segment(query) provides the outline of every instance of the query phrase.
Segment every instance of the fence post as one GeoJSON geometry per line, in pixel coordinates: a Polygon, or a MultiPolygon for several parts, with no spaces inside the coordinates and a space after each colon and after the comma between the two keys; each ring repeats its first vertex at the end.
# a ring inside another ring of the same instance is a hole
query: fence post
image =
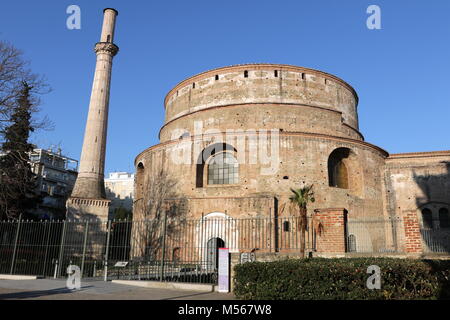
{"type": "Polygon", "coordinates": [[[55,265],[54,274],[53,278],[55,279],[57,278],[58,264],[59,266],[58,261],[57,259],[53,260],[55,261],[55,265]]]}
{"type": "Polygon", "coordinates": [[[314,213],[309,216],[307,216],[308,235],[307,240],[308,238],[308,249],[307,247],[308,253],[308,257],[312,257],[312,255],[314,251],[314,236],[315,230],[314,217],[314,213]]]}
{"type": "Polygon", "coordinates": [[[393,241],[394,248],[395,252],[398,252],[397,232],[398,220],[397,221],[395,217],[389,217],[389,222],[391,226],[393,241]]]}
{"type": "Polygon", "coordinates": [[[22,219],[22,215],[20,215],[19,218],[17,230],[15,238],[15,241],[14,246],[12,259],[10,273],[12,276],[14,269],[15,264],[17,249],[18,239],[21,225],[22,219]]]}
{"type": "Polygon", "coordinates": [[[163,227],[163,234],[162,245],[161,264],[160,277],[160,281],[163,281],[164,273],[164,266],[165,254],[166,230],[167,218],[167,214],[165,210],[164,209],[163,227]]]}
{"type": "Polygon", "coordinates": [[[107,237],[106,250],[104,258],[104,280],[106,283],[107,279],[108,269],[109,249],[110,243],[111,223],[111,220],[108,220],[107,225],[107,237]]]}
{"type": "Polygon", "coordinates": [[[47,232],[47,239],[45,249],[45,257],[44,262],[42,275],[45,277],[46,273],[47,265],[46,267],[47,261],[48,252],[49,242],[50,234],[50,230],[47,229],[52,229],[51,228],[51,224],[47,224],[47,220],[45,220],[44,225],[44,227],[47,232]],[[48,228],[47,227],[48,225],[48,228]]]}
{"type": "Polygon", "coordinates": [[[273,246],[272,231],[272,208],[269,208],[268,228],[269,234],[269,252],[274,252],[272,251],[273,246]]]}
{"type": "MultiPolygon", "coordinates": [[[[208,266],[205,257],[206,256],[205,253],[203,233],[204,226],[203,228],[204,217],[204,213],[202,212],[201,222],[200,247],[200,255],[201,267],[203,268],[207,268],[208,266]]],[[[239,238],[238,240],[238,245],[239,243],[239,238]]]]}
{"type": "Polygon", "coordinates": [[[279,245],[280,247],[279,241],[280,233],[278,229],[279,225],[279,218],[275,212],[274,210],[273,215],[273,230],[272,228],[273,236],[273,252],[279,252],[279,245]]]}
{"type": "Polygon", "coordinates": [[[63,263],[62,258],[63,260],[63,254],[66,231],[66,228],[67,220],[64,220],[63,225],[63,229],[61,237],[60,251],[58,259],[57,268],[58,266],[57,270],[56,275],[61,275],[61,272],[63,263]]]}
{"type": "Polygon", "coordinates": [[[83,276],[85,260],[86,249],[88,234],[89,225],[89,221],[86,221],[84,237],[83,246],[82,260],[81,269],[81,279],[83,276]]]}

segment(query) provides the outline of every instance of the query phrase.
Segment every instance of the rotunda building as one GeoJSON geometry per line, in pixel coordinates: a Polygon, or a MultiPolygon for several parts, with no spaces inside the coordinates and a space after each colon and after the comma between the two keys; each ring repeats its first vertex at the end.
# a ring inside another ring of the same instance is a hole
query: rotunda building
{"type": "Polygon", "coordinates": [[[146,218],[145,208],[138,206],[146,191],[146,182],[162,170],[169,176],[177,181],[177,197],[185,199],[186,215],[194,218],[220,211],[231,217],[250,217],[293,214],[286,209],[292,189],[312,184],[316,201],[309,206],[309,211],[334,208],[343,208],[353,217],[383,216],[383,204],[381,174],[387,154],[383,149],[365,142],[358,125],[358,97],[354,89],[342,79],[327,73],[302,67],[276,64],[248,64],[219,68],[196,75],[181,82],[168,93],[165,99],[165,122],[160,131],[160,143],[141,152],[135,160],[136,176],[135,218],[146,218]]]}

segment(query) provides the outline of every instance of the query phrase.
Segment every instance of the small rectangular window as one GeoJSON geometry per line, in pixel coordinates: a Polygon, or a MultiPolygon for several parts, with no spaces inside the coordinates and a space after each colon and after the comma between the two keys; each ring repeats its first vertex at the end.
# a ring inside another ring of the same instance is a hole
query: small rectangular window
{"type": "Polygon", "coordinates": [[[275,70],[274,73],[274,77],[278,77],[278,70],[275,70]]]}
{"type": "Polygon", "coordinates": [[[450,219],[449,212],[447,208],[441,208],[439,211],[439,216],[440,228],[450,228],[450,219]]]}
{"type": "Polygon", "coordinates": [[[430,209],[426,208],[422,210],[422,215],[423,227],[426,229],[433,229],[433,222],[432,213],[430,209]]]}
{"type": "Polygon", "coordinates": [[[244,72],[244,77],[247,78],[248,78],[248,72],[246,69],[244,72]]]}
{"type": "Polygon", "coordinates": [[[215,75],[215,79],[216,81],[219,80],[219,75],[215,75]]]}

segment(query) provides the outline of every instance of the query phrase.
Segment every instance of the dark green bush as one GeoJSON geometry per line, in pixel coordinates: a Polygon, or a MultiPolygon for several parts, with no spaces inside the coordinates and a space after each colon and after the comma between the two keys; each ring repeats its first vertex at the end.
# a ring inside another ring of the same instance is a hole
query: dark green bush
{"type": "Polygon", "coordinates": [[[343,258],[335,259],[313,258],[311,259],[294,259],[271,262],[256,262],[240,264],[235,266],[234,293],[239,299],[275,300],[344,299],[349,300],[384,299],[450,299],[450,261],[379,258],[343,258]],[[371,265],[378,265],[381,270],[381,289],[367,289],[366,282],[368,277],[367,268],[371,265]]]}

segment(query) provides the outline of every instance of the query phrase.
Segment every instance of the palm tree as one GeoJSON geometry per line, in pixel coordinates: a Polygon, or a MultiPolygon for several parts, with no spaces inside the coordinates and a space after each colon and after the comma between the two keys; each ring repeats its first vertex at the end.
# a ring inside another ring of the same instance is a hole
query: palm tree
{"type": "Polygon", "coordinates": [[[304,256],[305,250],[305,233],[307,226],[307,206],[311,201],[311,203],[315,202],[314,194],[313,190],[313,185],[306,185],[306,186],[296,189],[291,188],[292,194],[290,198],[289,198],[292,204],[298,206],[299,212],[298,228],[300,231],[300,252],[302,256],[304,256]]]}

